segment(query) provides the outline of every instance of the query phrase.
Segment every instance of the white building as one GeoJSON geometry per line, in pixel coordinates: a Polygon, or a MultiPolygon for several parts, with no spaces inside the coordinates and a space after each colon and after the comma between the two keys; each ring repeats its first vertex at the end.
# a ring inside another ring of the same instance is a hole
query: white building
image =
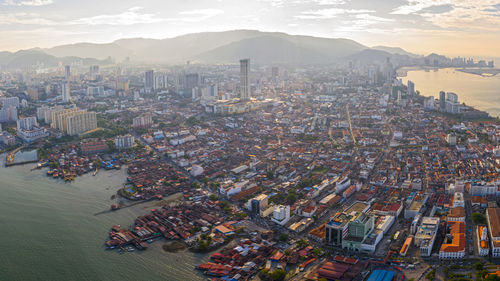
{"type": "Polygon", "coordinates": [[[129,134],[128,135],[120,136],[115,137],[115,147],[119,149],[125,149],[130,148],[134,146],[135,140],[134,136],[133,136],[129,134]]]}
{"type": "Polygon", "coordinates": [[[61,87],[61,98],[63,102],[69,102],[71,101],[70,88],[70,83],[68,82],[64,83],[63,83],[61,87]]]}
{"type": "Polygon", "coordinates": [[[2,108],[14,107],[18,108],[20,103],[20,102],[18,97],[4,97],[0,99],[0,100],[2,104],[2,108]]]}
{"type": "Polygon", "coordinates": [[[274,209],[273,214],[272,221],[278,224],[283,226],[284,225],[290,220],[290,206],[286,205],[288,206],[279,205],[274,209]]]}
{"type": "Polygon", "coordinates": [[[462,192],[456,192],[454,193],[453,202],[453,207],[465,207],[464,197],[462,192]]]}
{"type": "Polygon", "coordinates": [[[437,233],[439,227],[440,219],[435,217],[423,217],[422,222],[419,228],[417,229],[414,240],[415,246],[419,247],[421,256],[430,256],[432,249],[437,233]]]}

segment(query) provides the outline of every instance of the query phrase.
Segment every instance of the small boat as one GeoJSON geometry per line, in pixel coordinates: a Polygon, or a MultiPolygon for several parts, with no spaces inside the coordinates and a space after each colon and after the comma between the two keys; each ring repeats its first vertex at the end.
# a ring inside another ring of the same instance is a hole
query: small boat
{"type": "Polygon", "coordinates": [[[112,204],[110,208],[112,211],[120,209],[119,208],[119,206],[115,204],[112,204]]]}

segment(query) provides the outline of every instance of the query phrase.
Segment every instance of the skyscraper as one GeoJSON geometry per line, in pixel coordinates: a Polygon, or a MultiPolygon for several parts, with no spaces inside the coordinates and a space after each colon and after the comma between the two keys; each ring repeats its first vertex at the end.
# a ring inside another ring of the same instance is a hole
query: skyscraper
{"type": "Polygon", "coordinates": [[[65,78],[67,82],[70,78],[71,74],[71,72],[70,67],[71,66],[67,65],[65,67],[65,78]]]}
{"type": "Polygon", "coordinates": [[[241,60],[240,61],[240,97],[242,100],[246,100],[250,99],[251,96],[249,79],[250,67],[250,60],[248,59],[243,59],[241,60]]]}
{"type": "Polygon", "coordinates": [[[153,70],[149,70],[145,72],[144,83],[144,87],[146,91],[150,91],[154,89],[154,72],[153,70]]]}
{"type": "Polygon", "coordinates": [[[69,102],[71,101],[70,90],[70,83],[68,82],[62,84],[62,101],[65,102],[69,102]]]}
{"type": "Polygon", "coordinates": [[[441,91],[440,94],[440,110],[445,111],[446,107],[446,93],[443,91],[441,91]]]}
{"type": "Polygon", "coordinates": [[[412,81],[408,80],[407,87],[407,93],[409,97],[413,96],[415,93],[415,85],[412,81]]]}

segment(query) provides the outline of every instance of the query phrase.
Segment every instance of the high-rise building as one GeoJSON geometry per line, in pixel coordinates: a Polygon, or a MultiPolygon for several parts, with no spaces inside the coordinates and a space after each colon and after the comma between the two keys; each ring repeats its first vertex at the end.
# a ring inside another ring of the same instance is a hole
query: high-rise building
{"type": "Polygon", "coordinates": [[[243,59],[241,60],[240,61],[240,97],[242,100],[246,100],[250,99],[251,96],[249,79],[250,69],[250,60],[248,59],[243,59]]]}
{"type": "Polygon", "coordinates": [[[153,70],[149,70],[145,72],[144,81],[144,87],[147,92],[148,92],[154,89],[154,72],[153,70]]]}
{"type": "Polygon", "coordinates": [[[70,88],[70,83],[68,82],[62,84],[62,92],[61,90],[62,100],[64,102],[69,102],[71,101],[70,88]]]}
{"type": "Polygon", "coordinates": [[[445,111],[446,109],[446,93],[444,91],[440,91],[440,109],[441,111],[445,111]]]}
{"type": "Polygon", "coordinates": [[[408,80],[407,87],[407,93],[409,97],[412,97],[415,93],[415,84],[411,81],[408,80]]]}
{"type": "Polygon", "coordinates": [[[69,65],[66,65],[65,68],[65,77],[66,81],[69,81],[71,76],[71,69],[69,65]]]}
{"type": "Polygon", "coordinates": [[[2,108],[14,107],[18,108],[19,106],[19,98],[17,97],[3,97],[5,98],[1,98],[0,100],[2,104],[2,108]]]}
{"type": "Polygon", "coordinates": [[[152,126],[153,122],[152,117],[150,114],[144,114],[144,115],[137,117],[133,118],[133,122],[132,127],[137,128],[146,128],[152,126]]]}
{"type": "Polygon", "coordinates": [[[133,147],[135,140],[134,136],[133,136],[129,134],[128,135],[120,136],[115,137],[115,147],[119,149],[124,149],[133,147]]]}
{"type": "Polygon", "coordinates": [[[89,73],[89,79],[92,80],[97,80],[99,73],[99,66],[97,65],[92,65],[94,66],[90,66],[89,73]]]}
{"type": "Polygon", "coordinates": [[[77,135],[97,128],[97,121],[95,112],[88,112],[85,110],[81,110],[75,107],[75,108],[66,109],[59,111],[52,112],[52,120],[51,127],[59,130],[69,135],[77,135]]]}
{"type": "Polygon", "coordinates": [[[4,106],[0,111],[0,122],[13,122],[17,121],[18,117],[18,114],[17,109],[15,106],[11,106],[7,107],[4,106]]]}
{"type": "Polygon", "coordinates": [[[104,87],[102,86],[93,87],[95,86],[89,86],[87,89],[87,96],[90,97],[100,96],[104,96],[104,87]]]}
{"type": "Polygon", "coordinates": [[[199,74],[197,73],[192,73],[190,74],[185,74],[184,77],[184,89],[185,93],[192,93],[192,89],[198,86],[199,84],[199,74]]]}
{"type": "Polygon", "coordinates": [[[17,121],[17,128],[18,130],[22,129],[27,130],[31,130],[36,126],[38,126],[37,118],[33,116],[34,117],[28,117],[22,118],[17,121]]]}

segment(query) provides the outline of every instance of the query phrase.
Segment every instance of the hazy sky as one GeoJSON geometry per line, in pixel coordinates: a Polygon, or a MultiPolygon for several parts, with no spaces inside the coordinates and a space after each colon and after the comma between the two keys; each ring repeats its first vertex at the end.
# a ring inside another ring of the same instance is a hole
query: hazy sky
{"type": "Polygon", "coordinates": [[[44,47],[77,42],[110,42],[116,39],[130,37],[166,38],[193,32],[239,29],[253,29],[319,36],[349,38],[369,46],[379,45],[398,46],[417,53],[426,54],[433,51],[448,55],[500,56],[500,0],[146,0],[140,1],[120,0],[0,0],[0,50],[15,50],[36,47],[44,47]]]}

